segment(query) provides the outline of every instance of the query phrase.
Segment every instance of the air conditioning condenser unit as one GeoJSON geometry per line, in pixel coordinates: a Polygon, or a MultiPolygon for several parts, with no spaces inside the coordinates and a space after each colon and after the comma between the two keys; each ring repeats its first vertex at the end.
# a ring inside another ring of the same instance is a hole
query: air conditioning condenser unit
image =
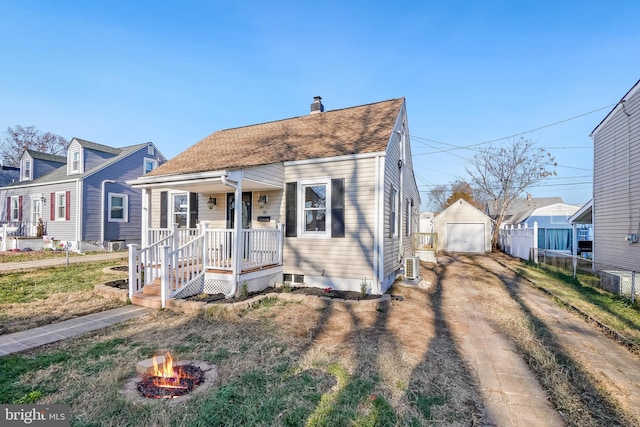
{"type": "Polygon", "coordinates": [[[419,261],[419,257],[406,257],[405,260],[405,278],[411,280],[417,279],[419,276],[419,272],[420,266],[419,261]]]}
{"type": "Polygon", "coordinates": [[[110,241],[108,244],[108,248],[109,252],[112,252],[121,251],[125,249],[125,245],[124,241],[110,241]]]}

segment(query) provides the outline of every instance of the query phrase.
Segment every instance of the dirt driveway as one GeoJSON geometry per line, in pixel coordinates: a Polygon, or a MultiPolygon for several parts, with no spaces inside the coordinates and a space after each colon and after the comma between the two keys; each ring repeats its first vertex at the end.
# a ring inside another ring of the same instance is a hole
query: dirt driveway
{"type": "Polygon", "coordinates": [[[501,254],[493,254],[485,256],[455,256],[438,258],[438,285],[442,290],[442,312],[463,357],[477,381],[482,395],[489,424],[504,425],[640,425],[640,361],[637,357],[576,315],[568,312],[554,303],[551,298],[534,288],[503,265],[514,261],[501,254]]]}

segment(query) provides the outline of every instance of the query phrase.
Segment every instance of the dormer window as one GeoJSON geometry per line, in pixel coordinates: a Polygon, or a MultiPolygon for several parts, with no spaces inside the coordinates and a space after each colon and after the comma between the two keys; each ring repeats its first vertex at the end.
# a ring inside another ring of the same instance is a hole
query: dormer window
{"type": "Polygon", "coordinates": [[[78,151],[73,151],[71,154],[71,172],[73,173],[77,173],[81,172],[80,167],[80,152],[78,151]]]}
{"type": "Polygon", "coordinates": [[[31,178],[31,163],[29,159],[23,161],[22,168],[22,179],[23,181],[30,180],[31,178]]]}

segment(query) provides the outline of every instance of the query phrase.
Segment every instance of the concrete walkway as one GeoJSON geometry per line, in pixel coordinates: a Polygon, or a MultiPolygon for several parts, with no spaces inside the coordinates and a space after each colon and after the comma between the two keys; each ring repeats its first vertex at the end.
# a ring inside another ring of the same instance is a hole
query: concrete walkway
{"type": "Polygon", "coordinates": [[[494,322],[483,307],[486,301],[481,289],[485,286],[481,271],[472,269],[447,257],[441,257],[438,262],[445,267],[445,275],[442,281],[443,293],[443,311],[446,315],[449,328],[460,344],[460,350],[470,367],[475,373],[485,405],[487,426],[542,426],[549,427],[565,425],[564,421],[548,400],[545,392],[518,352],[513,343],[497,330],[494,322]]]}
{"type": "MultiPolygon", "coordinates": [[[[0,263],[0,273],[19,271],[57,266],[66,264],[66,256],[61,254],[60,257],[37,260],[28,260],[17,262],[0,263]]],[[[91,262],[118,259],[123,259],[124,263],[127,263],[128,252],[124,251],[125,252],[106,252],[97,254],[85,255],[77,255],[69,256],[69,263],[91,262]]]]}
{"type": "Polygon", "coordinates": [[[106,327],[128,320],[144,316],[152,311],[152,309],[138,306],[129,305],[68,320],[28,330],[4,335],[0,335],[0,356],[3,356],[37,347],[106,327]]]}

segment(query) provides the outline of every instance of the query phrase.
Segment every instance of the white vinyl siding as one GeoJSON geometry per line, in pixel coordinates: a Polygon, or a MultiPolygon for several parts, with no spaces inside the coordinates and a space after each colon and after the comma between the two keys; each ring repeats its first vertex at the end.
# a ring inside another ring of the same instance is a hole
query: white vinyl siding
{"type": "MultiPolygon", "coordinates": [[[[288,166],[285,169],[285,182],[310,182],[321,180],[331,187],[330,181],[325,181],[327,176],[334,178],[344,178],[345,204],[344,216],[345,230],[345,238],[309,239],[298,237],[284,239],[284,273],[349,278],[353,279],[355,288],[361,279],[373,280],[373,249],[375,225],[375,158],[348,160],[288,166]]],[[[280,217],[284,222],[285,214],[283,201],[280,205],[280,217]]],[[[268,207],[274,201],[270,195],[268,207]]],[[[328,225],[327,230],[329,237],[331,229],[328,225]]],[[[300,197],[298,197],[298,206],[300,206],[300,197]]]]}
{"type": "Polygon", "coordinates": [[[624,103],[624,110],[619,103],[603,124],[598,127],[593,133],[594,149],[594,187],[593,192],[594,250],[593,255],[596,262],[604,268],[613,268],[638,271],[640,267],[640,244],[631,244],[624,238],[629,234],[638,234],[638,225],[640,221],[640,169],[636,166],[640,164],[640,90],[636,90],[624,103]]]}

